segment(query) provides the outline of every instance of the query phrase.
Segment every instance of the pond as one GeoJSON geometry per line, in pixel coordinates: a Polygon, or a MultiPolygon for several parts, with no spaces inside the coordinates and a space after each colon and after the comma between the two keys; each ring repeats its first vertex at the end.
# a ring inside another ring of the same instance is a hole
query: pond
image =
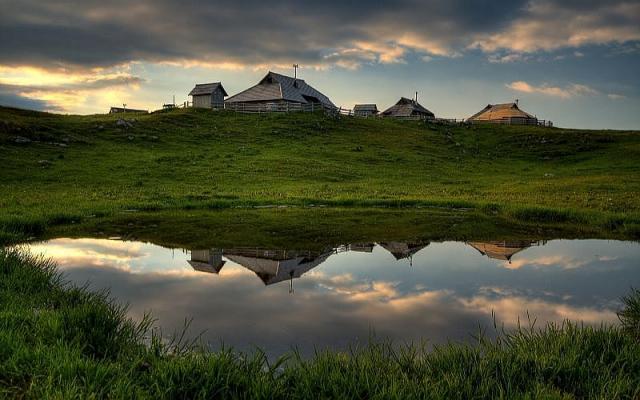
{"type": "Polygon", "coordinates": [[[315,348],[345,349],[350,345],[367,342],[371,336],[391,339],[398,343],[426,341],[428,345],[470,340],[482,328],[487,336],[494,336],[498,330],[563,321],[567,319],[593,325],[616,323],[620,299],[633,286],[640,286],[640,245],[635,242],[600,240],[525,240],[470,242],[378,242],[356,243],[319,250],[298,249],[293,242],[288,249],[239,247],[189,250],[172,249],[144,242],[88,238],[75,239],[59,238],[29,245],[32,251],[54,259],[71,282],[97,289],[108,289],[117,302],[128,303],[130,316],[137,320],[150,311],[165,335],[182,331],[186,320],[192,320],[187,333],[190,338],[199,336],[214,349],[223,344],[248,352],[258,346],[273,356],[297,347],[303,355],[313,354],[315,348]]]}

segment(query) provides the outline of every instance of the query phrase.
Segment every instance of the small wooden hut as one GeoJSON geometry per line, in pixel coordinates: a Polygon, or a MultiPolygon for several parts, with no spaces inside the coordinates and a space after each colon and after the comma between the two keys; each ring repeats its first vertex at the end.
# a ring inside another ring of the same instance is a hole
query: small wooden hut
{"type": "Polygon", "coordinates": [[[213,82],[215,83],[196,84],[189,94],[192,98],[193,107],[198,108],[224,108],[224,97],[229,96],[220,82],[213,82]]]}
{"type": "Polygon", "coordinates": [[[483,109],[467,119],[468,122],[475,123],[490,123],[509,124],[532,125],[538,125],[538,119],[534,116],[520,109],[517,101],[512,103],[494,104],[489,104],[483,109]]]}
{"type": "Polygon", "coordinates": [[[417,102],[417,100],[401,97],[401,99],[394,105],[380,114],[384,117],[405,118],[435,119],[435,115],[430,111],[417,102]]]}
{"type": "Polygon", "coordinates": [[[358,104],[356,105],[355,105],[353,110],[355,116],[366,117],[378,115],[379,111],[376,104],[358,104]]]}

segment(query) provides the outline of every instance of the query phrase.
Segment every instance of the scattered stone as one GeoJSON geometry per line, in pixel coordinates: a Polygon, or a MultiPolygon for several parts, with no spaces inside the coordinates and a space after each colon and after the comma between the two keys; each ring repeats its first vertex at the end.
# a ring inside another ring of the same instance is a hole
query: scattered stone
{"type": "Polygon", "coordinates": [[[133,139],[134,141],[134,136],[130,135],[128,136],[128,140],[132,141],[133,139]]]}
{"type": "Polygon", "coordinates": [[[31,141],[31,139],[25,137],[19,136],[17,136],[14,141],[15,141],[15,143],[23,144],[26,143],[30,143],[31,141]]]}
{"type": "Polygon", "coordinates": [[[127,129],[133,127],[133,124],[130,122],[126,120],[122,119],[118,119],[116,122],[116,126],[127,129]]]}
{"type": "Polygon", "coordinates": [[[151,136],[149,137],[153,140],[158,140],[158,136],[151,136]]]}
{"type": "Polygon", "coordinates": [[[556,176],[552,173],[546,173],[545,172],[544,177],[551,177],[556,176]]]}
{"type": "Polygon", "coordinates": [[[103,130],[104,128],[104,126],[103,125],[99,125],[98,128],[99,130],[103,130]]]}
{"type": "Polygon", "coordinates": [[[39,159],[38,164],[43,167],[47,167],[51,165],[52,163],[51,161],[47,160],[40,160],[39,159]]]}

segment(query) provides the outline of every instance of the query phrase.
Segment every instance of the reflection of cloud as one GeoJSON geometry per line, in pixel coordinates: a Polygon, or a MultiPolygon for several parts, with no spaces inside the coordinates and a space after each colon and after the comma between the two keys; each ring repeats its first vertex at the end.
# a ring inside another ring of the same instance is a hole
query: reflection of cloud
{"type": "Polygon", "coordinates": [[[614,323],[618,320],[615,310],[607,309],[600,310],[587,307],[577,307],[559,303],[554,303],[538,299],[534,299],[516,296],[509,297],[491,298],[479,295],[468,299],[460,299],[461,304],[468,310],[483,313],[489,315],[493,311],[498,319],[508,327],[517,326],[517,322],[526,323],[528,312],[532,320],[536,319],[538,324],[548,322],[561,322],[568,319],[574,321],[581,321],[588,324],[614,323]]]}
{"type": "Polygon", "coordinates": [[[512,260],[510,264],[505,264],[504,267],[508,269],[519,269],[525,267],[558,267],[566,269],[578,268],[589,264],[588,260],[581,259],[577,259],[561,255],[554,255],[550,256],[545,256],[533,258],[519,258],[516,260],[512,260]]]}
{"type": "Polygon", "coordinates": [[[371,253],[339,253],[295,282],[295,293],[290,295],[287,284],[265,287],[249,270],[230,262],[216,275],[197,273],[187,263],[188,253],[177,252],[174,259],[171,250],[147,244],[117,241],[60,239],[50,242],[62,258],[66,257],[75,267],[65,269],[66,278],[79,283],[91,282],[92,288],[110,288],[112,294],[121,302],[131,304],[131,316],[138,317],[150,310],[166,332],[182,329],[185,318],[193,318],[192,334],[206,331],[204,339],[216,344],[221,337],[227,344],[246,349],[259,344],[275,355],[297,344],[306,355],[315,347],[341,347],[358,340],[366,340],[372,329],[380,336],[400,340],[428,339],[435,343],[467,339],[480,325],[489,328],[492,324],[492,310],[508,329],[516,326],[518,318],[525,324],[527,309],[539,326],[549,321],[561,321],[566,318],[591,324],[614,323],[618,281],[629,276],[628,269],[620,268],[613,275],[609,264],[592,264],[604,268],[569,272],[572,278],[567,280],[565,265],[579,265],[579,256],[558,259],[554,253],[572,254],[579,250],[587,261],[616,259],[606,254],[614,251],[621,259],[611,265],[623,267],[638,250],[636,244],[631,253],[623,251],[620,242],[604,244],[560,241],[531,250],[528,265],[549,266],[557,264],[558,268],[532,268],[509,271],[481,262],[486,260],[474,251],[464,252],[464,243],[444,243],[431,246],[416,258],[416,266],[409,272],[392,267],[396,264],[379,249],[371,253]],[[602,284],[594,271],[607,274],[610,279],[602,284]],[[62,248],[80,252],[81,258],[74,258],[77,253],[66,254],[62,248]],[[553,281],[570,281],[557,285],[553,281]],[[431,264],[421,264],[427,258],[431,264]]]}

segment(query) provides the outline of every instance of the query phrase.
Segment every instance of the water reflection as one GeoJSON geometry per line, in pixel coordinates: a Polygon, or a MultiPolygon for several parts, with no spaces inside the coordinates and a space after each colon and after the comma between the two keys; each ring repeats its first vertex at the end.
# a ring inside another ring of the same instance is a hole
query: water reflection
{"type": "Polygon", "coordinates": [[[185,318],[193,317],[192,334],[206,333],[202,336],[215,346],[221,341],[246,350],[257,344],[275,355],[296,345],[307,355],[316,347],[343,347],[358,340],[366,340],[373,329],[377,335],[408,341],[427,338],[435,343],[465,339],[480,326],[493,326],[492,310],[507,329],[526,319],[527,312],[541,324],[567,318],[589,324],[615,323],[618,300],[629,288],[640,284],[640,247],[637,243],[599,240],[582,240],[463,242],[407,242],[357,243],[320,250],[300,250],[249,248],[217,248],[187,251],[173,250],[146,243],[91,239],[56,239],[45,243],[32,245],[32,250],[54,258],[72,281],[98,288],[110,288],[112,295],[131,306],[131,315],[136,318],[151,310],[165,331],[181,329],[185,318]]]}

